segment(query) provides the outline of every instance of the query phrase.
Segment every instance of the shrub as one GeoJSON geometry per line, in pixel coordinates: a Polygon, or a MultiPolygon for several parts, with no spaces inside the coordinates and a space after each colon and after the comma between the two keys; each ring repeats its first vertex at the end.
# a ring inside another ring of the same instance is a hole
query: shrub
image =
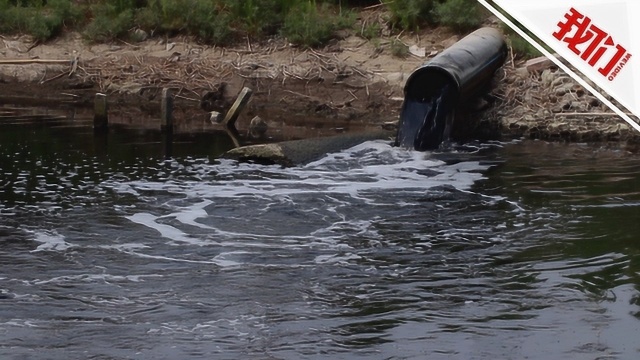
{"type": "Polygon", "coordinates": [[[307,47],[313,47],[321,45],[327,42],[333,35],[336,30],[353,26],[354,18],[350,13],[335,15],[328,4],[324,4],[317,6],[315,1],[301,2],[292,7],[284,19],[284,23],[281,31],[283,35],[287,37],[290,42],[307,47]]]}
{"type": "Polygon", "coordinates": [[[433,11],[437,20],[440,24],[448,26],[459,31],[465,31],[477,28],[483,23],[483,15],[477,1],[473,0],[449,0],[442,3],[436,4],[433,11]]]}
{"type": "Polygon", "coordinates": [[[190,33],[197,36],[203,41],[208,43],[221,44],[228,42],[231,31],[229,27],[230,21],[228,15],[219,11],[211,1],[202,0],[198,0],[193,7],[193,12],[189,15],[187,28],[190,33]]]}
{"type": "MultiPolygon", "coordinates": [[[[510,27],[503,23],[501,23],[501,27],[504,33],[507,35],[507,39],[511,49],[515,57],[530,58],[540,56],[541,54],[538,50],[510,28],[510,27]]],[[[535,39],[534,35],[528,31],[524,30],[527,34],[535,39]]],[[[519,23],[513,19],[511,19],[517,26],[519,23]]]]}
{"type": "Polygon", "coordinates": [[[21,27],[21,20],[27,17],[25,13],[19,8],[11,5],[8,0],[0,0],[0,31],[6,33],[11,33],[19,31],[21,27]]]}
{"type": "Polygon", "coordinates": [[[81,14],[80,9],[73,7],[71,3],[67,0],[50,0],[45,4],[41,1],[30,1],[18,2],[17,5],[7,0],[0,0],[0,32],[6,32],[10,33],[19,32],[23,32],[32,35],[35,40],[44,41],[58,34],[62,29],[66,22],[71,23],[75,23],[79,18],[81,14]]]}
{"type": "Polygon", "coordinates": [[[238,31],[242,32],[248,35],[258,35],[265,32],[270,33],[274,32],[278,25],[282,23],[284,18],[281,11],[284,10],[288,11],[287,4],[274,0],[270,1],[250,0],[237,1],[235,0],[226,0],[226,7],[229,12],[229,16],[236,21],[238,27],[238,31]]]}
{"type": "Polygon", "coordinates": [[[408,46],[401,41],[397,39],[393,39],[391,43],[390,48],[392,55],[401,58],[406,58],[409,54],[409,50],[408,46]]]}
{"type": "Polygon", "coordinates": [[[145,7],[137,9],[135,17],[136,23],[140,28],[156,34],[160,33],[171,34],[185,32],[197,37],[202,41],[207,43],[220,44],[228,42],[231,34],[229,10],[223,11],[225,4],[220,1],[202,0],[150,0],[145,7]]]}
{"type": "Polygon", "coordinates": [[[185,0],[151,0],[151,1],[148,7],[152,8],[157,14],[159,21],[158,26],[165,32],[174,32],[184,30],[187,28],[190,19],[189,18],[194,9],[194,7],[205,11],[204,17],[208,12],[201,4],[201,0],[196,1],[193,7],[192,2],[185,0]]]}
{"type": "Polygon", "coordinates": [[[417,30],[421,24],[432,24],[434,20],[432,11],[434,6],[433,0],[388,0],[385,3],[391,14],[390,22],[394,28],[397,27],[407,30],[417,30]]]}
{"type": "Polygon", "coordinates": [[[54,14],[46,15],[37,11],[28,11],[32,13],[25,19],[24,30],[29,34],[33,36],[34,40],[44,41],[50,38],[54,35],[57,34],[61,27],[62,23],[61,19],[54,14]]]}
{"type": "Polygon", "coordinates": [[[53,12],[61,21],[61,26],[68,25],[74,25],[81,20],[83,11],[81,7],[76,5],[72,1],[66,0],[48,0],[47,5],[51,8],[53,12]]]}
{"type": "Polygon", "coordinates": [[[528,58],[532,58],[543,55],[537,49],[517,34],[508,34],[508,39],[511,49],[515,56],[519,57],[528,58]]]}
{"type": "Polygon", "coordinates": [[[153,34],[160,29],[161,25],[161,20],[158,11],[150,7],[145,7],[136,10],[135,15],[135,24],[140,28],[144,30],[148,31],[153,34]]]}
{"type": "Polygon", "coordinates": [[[359,35],[364,38],[370,40],[379,36],[381,32],[381,27],[379,23],[375,22],[372,23],[368,24],[367,24],[360,30],[359,35]]]}
{"type": "Polygon", "coordinates": [[[134,25],[134,12],[132,7],[128,8],[123,6],[123,1],[116,1],[115,4],[110,3],[98,4],[91,7],[94,17],[85,29],[84,34],[89,41],[96,42],[102,42],[107,41],[124,36],[134,25]]]}
{"type": "MultiPolygon", "coordinates": [[[[345,10],[341,6],[361,7],[378,4],[380,0],[0,0],[0,33],[26,32],[41,40],[45,40],[57,34],[66,27],[78,26],[89,41],[107,41],[130,34],[131,29],[137,27],[153,34],[167,34],[186,33],[197,36],[202,41],[219,44],[229,42],[235,35],[261,37],[279,33],[294,43],[307,47],[322,45],[332,38],[337,29],[353,27],[355,19],[352,12],[345,10]]],[[[385,0],[385,6],[389,9],[391,25],[396,29],[417,30],[420,26],[432,25],[438,22],[463,30],[479,25],[481,17],[477,11],[478,7],[473,0],[385,0]]],[[[369,39],[379,36],[381,29],[379,24],[371,23],[357,30],[360,36],[369,39]]]]}

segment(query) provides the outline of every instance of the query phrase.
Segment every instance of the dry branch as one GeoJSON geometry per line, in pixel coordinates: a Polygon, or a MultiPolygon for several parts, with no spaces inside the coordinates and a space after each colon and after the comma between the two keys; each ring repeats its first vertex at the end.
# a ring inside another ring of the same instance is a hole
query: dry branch
{"type": "Polygon", "coordinates": [[[71,64],[73,60],[65,60],[43,59],[6,59],[4,60],[0,60],[0,65],[6,65],[13,64],[17,65],[28,64],[71,64]]]}

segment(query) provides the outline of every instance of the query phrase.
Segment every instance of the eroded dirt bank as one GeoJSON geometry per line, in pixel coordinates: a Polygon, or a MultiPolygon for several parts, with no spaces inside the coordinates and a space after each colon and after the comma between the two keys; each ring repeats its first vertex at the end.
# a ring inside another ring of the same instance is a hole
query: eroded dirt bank
{"type": "MultiPolygon", "coordinates": [[[[245,130],[254,116],[259,116],[268,123],[268,136],[297,138],[379,128],[382,124],[397,122],[403,96],[402,88],[408,75],[424,62],[458,40],[459,36],[442,28],[416,34],[371,41],[355,36],[346,36],[320,50],[294,48],[280,39],[257,44],[248,42],[233,48],[222,48],[203,46],[185,37],[165,39],[153,38],[135,44],[123,43],[88,45],[76,34],[70,34],[49,43],[31,47],[28,37],[0,38],[0,61],[17,60],[21,63],[0,65],[0,98],[5,102],[32,100],[35,104],[90,106],[95,92],[109,93],[113,121],[136,127],[160,127],[154,120],[159,110],[159,95],[163,87],[171,87],[176,95],[176,131],[206,131],[221,126],[210,122],[208,111],[226,111],[242,87],[250,87],[254,92],[251,102],[238,121],[238,128],[245,130]],[[412,48],[416,54],[399,59],[391,54],[390,43],[396,38],[412,48]],[[48,63],[49,60],[68,61],[64,63],[48,63]]],[[[493,99],[482,99],[466,105],[465,125],[457,132],[461,137],[496,138],[521,137],[588,142],[621,141],[635,145],[639,134],[560,71],[548,65],[527,68],[524,62],[509,59],[494,79],[493,99]]]]}

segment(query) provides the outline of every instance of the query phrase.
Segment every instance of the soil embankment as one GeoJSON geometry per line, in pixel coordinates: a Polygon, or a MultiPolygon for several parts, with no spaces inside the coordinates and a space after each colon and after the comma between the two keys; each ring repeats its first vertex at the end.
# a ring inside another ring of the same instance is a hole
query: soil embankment
{"type": "MultiPolygon", "coordinates": [[[[458,40],[459,36],[441,27],[416,34],[384,38],[374,42],[347,34],[320,50],[296,48],[281,40],[245,44],[224,48],[203,46],[188,38],[150,39],[135,44],[123,43],[88,45],[76,34],[68,34],[51,42],[33,47],[27,37],[0,38],[0,100],[25,102],[90,106],[95,92],[108,93],[112,112],[111,121],[135,127],[159,127],[158,116],[161,88],[171,87],[176,95],[175,117],[176,131],[204,131],[221,129],[209,120],[209,111],[226,111],[243,86],[253,89],[253,98],[236,124],[243,135],[253,117],[260,116],[268,125],[267,136],[283,140],[356,131],[379,129],[384,123],[397,122],[402,101],[404,81],[415,68],[458,40]],[[413,54],[401,59],[391,55],[390,44],[396,38],[413,49],[413,54]],[[47,60],[68,60],[67,64],[51,63],[47,60]],[[8,60],[19,60],[11,65],[8,60]]],[[[477,103],[467,104],[466,124],[460,133],[463,137],[498,138],[523,137],[587,142],[620,141],[636,143],[639,135],[598,101],[560,71],[548,66],[526,68],[524,63],[510,59],[496,75],[492,99],[479,99],[477,103]]]]}

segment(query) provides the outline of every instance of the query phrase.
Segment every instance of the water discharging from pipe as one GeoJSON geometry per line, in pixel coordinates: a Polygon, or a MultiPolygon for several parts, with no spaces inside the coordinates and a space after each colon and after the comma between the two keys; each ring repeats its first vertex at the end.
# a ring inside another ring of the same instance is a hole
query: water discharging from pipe
{"type": "MultiPolygon", "coordinates": [[[[507,54],[507,46],[500,31],[493,28],[481,28],[468,35],[427,62],[412,73],[407,80],[404,90],[405,97],[399,123],[396,141],[397,146],[421,151],[437,149],[443,141],[447,140],[453,126],[454,111],[461,110],[475,97],[486,91],[495,72],[503,63],[507,54]]],[[[464,127],[470,124],[458,123],[455,127],[464,127]]]]}
{"type": "Polygon", "coordinates": [[[431,150],[436,149],[448,136],[449,128],[448,120],[452,114],[452,98],[456,95],[452,92],[449,84],[445,84],[431,96],[423,99],[418,99],[406,98],[401,117],[400,126],[396,141],[397,146],[420,151],[431,150]]]}

